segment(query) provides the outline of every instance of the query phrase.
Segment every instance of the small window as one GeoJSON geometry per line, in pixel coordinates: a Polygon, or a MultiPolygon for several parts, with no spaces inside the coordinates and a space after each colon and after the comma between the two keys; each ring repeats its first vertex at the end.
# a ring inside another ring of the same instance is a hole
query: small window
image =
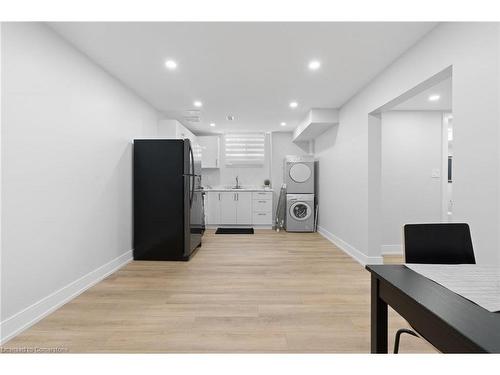
{"type": "Polygon", "coordinates": [[[224,137],[225,163],[228,166],[256,166],[263,165],[265,160],[265,133],[259,133],[226,133],[224,137]]]}

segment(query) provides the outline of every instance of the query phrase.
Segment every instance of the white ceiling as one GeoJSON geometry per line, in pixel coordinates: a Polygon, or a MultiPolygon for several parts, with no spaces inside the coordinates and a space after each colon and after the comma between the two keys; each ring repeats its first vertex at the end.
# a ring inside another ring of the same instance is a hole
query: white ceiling
{"type": "Polygon", "coordinates": [[[451,77],[419,93],[405,101],[391,108],[391,110],[425,110],[448,111],[452,111],[452,79],[451,77]],[[441,97],[436,101],[429,101],[430,95],[438,95],[441,97]]]}
{"type": "Polygon", "coordinates": [[[197,124],[181,121],[195,133],[233,130],[292,131],[310,108],[339,107],[407,49],[434,27],[435,23],[242,23],[208,23],[134,22],[116,23],[81,22],[77,23],[49,23],[52,28],[159,110],[180,120],[183,112],[193,109],[193,100],[202,100],[201,122],[197,124]],[[179,63],[176,71],[168,71],[163,65],[168,57],[179,63]],[[307,65],[310,59],[319,59],[323,65],[316,71],[309,71],[307,65]],[[295,99],[300,105],[295,109],[289,108],[288,103],[295,99]],[[236,117],[232,122],[225,120],[228,114],[236,117]],[[217,123],[215,128],[209,127],[211,122],[217,123]],[[287,122],[287,127],[279,126],[281,122],[287,122]]]}

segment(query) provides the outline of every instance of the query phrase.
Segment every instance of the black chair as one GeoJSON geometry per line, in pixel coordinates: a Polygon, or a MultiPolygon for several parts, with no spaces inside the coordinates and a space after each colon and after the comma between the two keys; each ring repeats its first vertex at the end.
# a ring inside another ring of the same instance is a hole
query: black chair
{"type": "MultiPolygon", "coordinates": [[[[464,223],[434,223],[430,224],[405,224],[403,230],[403,236],[405,263],[434,264],[476,264],[475,260],[469,226],[464,223]]],[[[399,349],[400,336],[404,333],[419,337],[417,333],[411,330],[405,329],[399,329],[395,335],[394,353],[397,354],[399,349]]]]}

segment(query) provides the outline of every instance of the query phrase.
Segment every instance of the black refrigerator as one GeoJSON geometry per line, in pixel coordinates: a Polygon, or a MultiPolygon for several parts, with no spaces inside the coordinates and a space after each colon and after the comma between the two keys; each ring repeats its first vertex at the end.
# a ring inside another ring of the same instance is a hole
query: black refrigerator
{"type": "Polygon", "coordinates": [[[134,212],[134,260],[156,260],[160,261],[173,260],[189,260],[197,248],[201,246],[201,239],[205,228],[203,202],[203,190],[201,186],[201,154],[193,149],[189,139],[143,139],[134,141],[133,180],[134,212]]]}

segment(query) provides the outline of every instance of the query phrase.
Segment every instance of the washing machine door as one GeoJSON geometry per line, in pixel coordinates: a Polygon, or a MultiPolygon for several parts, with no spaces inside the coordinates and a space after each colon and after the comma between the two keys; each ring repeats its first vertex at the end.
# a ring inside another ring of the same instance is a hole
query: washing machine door
{"type": "Polygon", "coordinates": [[[293,203],[290,207],[289,212],[290,216],[295,220],[301,221],[306,220],[312,215],[312,210],[309,204],[305,202],[301,201],[300,201],[293,203]]]}
{"type": "Polygon", "coordinates": [[[292,180],[293,181],[297,183],[303,183],[307,181],[311,176],[311,169],[308,165],[301,163],[296,163],[290,167],[289,174],[289,175],[292,180]]]}

